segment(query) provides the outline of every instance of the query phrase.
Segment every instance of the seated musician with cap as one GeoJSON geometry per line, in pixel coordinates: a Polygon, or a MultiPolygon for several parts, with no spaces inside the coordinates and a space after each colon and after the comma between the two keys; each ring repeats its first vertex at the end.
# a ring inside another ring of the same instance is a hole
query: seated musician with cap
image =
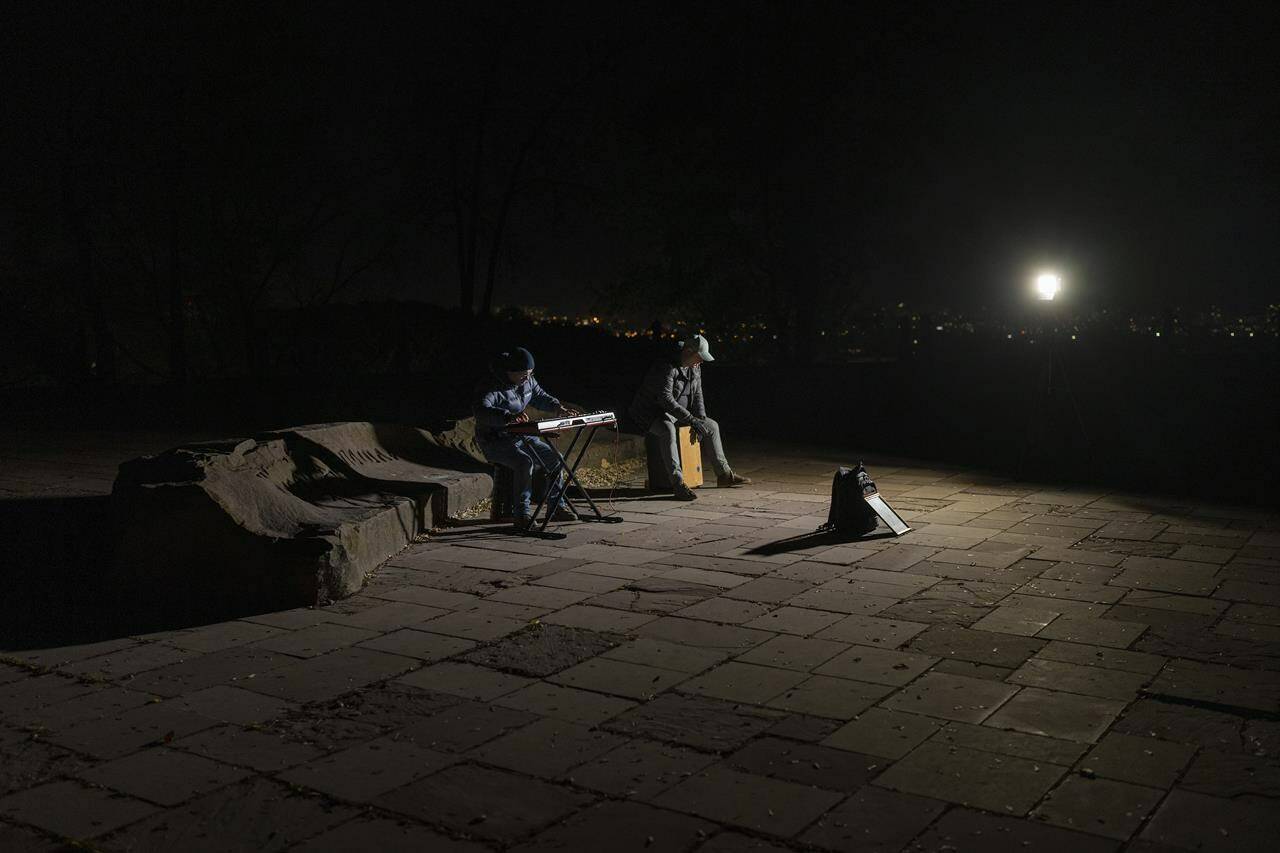
{"type": "Polygon", "coordinates": [[[679,458],[677,428],[683,426],[691,427],[696,440],[700,440],[710,449],[719,487],[736,487],[751,483],[750,479],[734,474],[723,452],[719,424],[707,416],[702,392],[701,363],[713,361],[706,338],[701,335],[693,335],[688,341],[679,343],[679,350],[670,357],[653,362],[630,407],[630,414],[638,425],[659,437],[665,468],[670,471],[674,497],[679,500],[693,501],[697,495],[685,484],[679,458]]]}
{"type": "MultiPolygon", "coordinates": [[[[487,460],[513,471],[513,522],[518,529],[525,530],[530,526],[533,470],[536,457],[546,471],[554,470],[559,461],[553,450],[543,439],[533,435],[512,434],[506,431],[507,426],[529,422],[527,409],[530,405],[566,416],[579,414],[545,391],[533,377],[534,359],[527,349],[515,347],[499,354],[491,364],[489,377],[477,387],[473,408],[476,421],[476,441],[487,460]]],[[[554,521],[575,520],[575,516],[556,505],[548,509],[554,521]]]]}

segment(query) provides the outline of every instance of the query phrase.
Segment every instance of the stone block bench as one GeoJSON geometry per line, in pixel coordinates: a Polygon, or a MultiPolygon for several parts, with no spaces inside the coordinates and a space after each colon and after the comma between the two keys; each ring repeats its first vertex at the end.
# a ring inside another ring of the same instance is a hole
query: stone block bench
{"type": "Polygon", "coordinates": [[[213,609],[271,609],[323,603],[348,596],[361,589],[365,575],[417,536],[488,497],[492,488],[491,467],[448,443],[450,438],[407,426],[356,422],[306,426],[260,434],[251,438],[184,446],[121,464],[112,492],[117,568],[124,580],[181,589],[191,602],[213,609]]]}

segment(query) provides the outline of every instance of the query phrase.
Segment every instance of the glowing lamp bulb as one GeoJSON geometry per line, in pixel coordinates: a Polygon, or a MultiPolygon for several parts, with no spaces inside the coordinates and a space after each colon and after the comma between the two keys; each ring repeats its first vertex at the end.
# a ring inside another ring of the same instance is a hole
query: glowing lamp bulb
{"type": "Polygon", "coordinates": [[[1035,287],[1039,299],[1048,301],[1054,299],[1061,287],[1061,280],[1058,275],[1050,273],[1041,273],[1035,280],[1035,287]]]}

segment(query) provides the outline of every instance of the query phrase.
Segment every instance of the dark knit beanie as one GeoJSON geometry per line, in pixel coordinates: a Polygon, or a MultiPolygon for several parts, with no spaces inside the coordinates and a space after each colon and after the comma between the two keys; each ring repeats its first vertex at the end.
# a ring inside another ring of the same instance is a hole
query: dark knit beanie
{"type": "Polygon", "coordinates": [[[522,347],[518,347],[499,353],[498,362],[504,370],[511,372],[520,372],[534,369],[534,360],[532,354],[526,349],[522,347]]]}

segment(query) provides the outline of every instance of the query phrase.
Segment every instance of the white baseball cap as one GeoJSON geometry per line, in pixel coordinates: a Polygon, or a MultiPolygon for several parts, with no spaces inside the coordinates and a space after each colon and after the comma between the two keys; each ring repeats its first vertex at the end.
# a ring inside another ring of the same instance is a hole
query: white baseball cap
{"type": "Polygon", "coordinates": [[[682,341],[681,346],[686,349],[695,350],[699,356],[703,361],[710,362],[715,360],[710,353],[709,348],[709,344],[706,338],[699,334],[695,334],[687,341],[682,341]]]}

